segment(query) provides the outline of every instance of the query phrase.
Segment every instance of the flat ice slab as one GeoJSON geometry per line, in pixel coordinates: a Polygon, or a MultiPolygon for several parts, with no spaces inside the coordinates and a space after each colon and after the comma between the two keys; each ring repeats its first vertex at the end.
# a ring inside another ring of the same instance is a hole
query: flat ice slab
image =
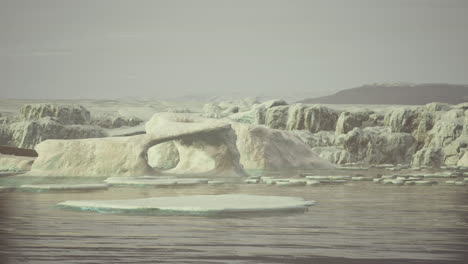
{"type": "Polygon", "coordinates": [[[163,213],[201,214],[206,213],[208,214],[231,213],[271,212],[297,210],[303,210],[316,203],[313,201],[307,201],[301,198],[295,197],[269,196],[263,196],[239,194],[228,194],[224,195],[201,195],[168,197],[162,197],[122,200],[98,200],[66,201],[58,204],[58,206],[103,212],[110,211],[155,211],[163,213]]]}
{"type": "Polygon", "coordinates": [[[338,170],[353,170],[351,171],[358,170],[367,170],[370,168],[366,167],[337,167],[338,170]]]}
{"type": "Polygon", "coordinates": [[[3,176],[11,176],[25,173],[28,171],[0,171],[0,177],[3,176]]]}
{"type": "Polygon", "coordinates": [[[183,178],[151,176],[141,176],[139,177],[111,177],[106,179],[105,182],[110,184],[125,185],[140,185],[161,186],[185,185],[207,184],[209,181],[208,179],[192,178],[183,178]]]}
{"type": "Polygon", "coordinates": [[[107,184],[38,184],[36,185],[22,185],[21,184],[20,189],[27,190],[48,191],[64,191],[85,190],[99,190],[108,189],[109,185],[107,184]]]}
{"type": "Polygon", "coordinates": [[[309,180],[315,180],[319,181],[326,180],[349,180],[353,177],[349,176],[313,176],[312,175],[304,177],[309,180]]]}

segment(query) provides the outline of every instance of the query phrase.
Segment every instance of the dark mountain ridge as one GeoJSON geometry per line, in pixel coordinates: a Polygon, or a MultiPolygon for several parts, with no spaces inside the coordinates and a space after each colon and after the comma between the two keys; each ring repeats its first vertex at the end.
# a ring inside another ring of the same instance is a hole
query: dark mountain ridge
{"type": "Polygon", "coordinates": [[[409,105],[421,105],[433,102],[437,102],[453,104],[468,102],[468,85],[442,84],[431,83],[425,84],[402,84],[369,84],[358,87],[340,91],[332,95],[322,97],[305,99],[300,101],[301,103],[316,104],[386,104],[409,105]]]}

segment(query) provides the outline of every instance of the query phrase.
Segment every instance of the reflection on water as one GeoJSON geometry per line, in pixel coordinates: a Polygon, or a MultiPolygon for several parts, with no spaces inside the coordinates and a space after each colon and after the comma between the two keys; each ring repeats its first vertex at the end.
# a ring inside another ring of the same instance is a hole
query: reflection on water
{"type": "Polygon", "coordinates": [[[9,232],[8,227],[11,223],[9,218],[8,203],[9,205],[8,193],[0,193],[0,263],[8,263],[8,253],[10,248],[11,248],[9,244],[9,232]]]}
{"type": "Polygon", "coordinates": [[[363,182],[352,182],[345,185],[310,187],[281,187],[262,185],[231,184],[227,185],[167,188],[140,188],[118,187],[103,191],[90,192],[52,193],[14,192],[2,195],[1,220],[1,238],[2,256],[8,255],[12,263],[237,263],[463,263],[466,259],[468,231],[468,188],[460,186],[389,186],[363,182]],[[67,200],[89,199],[118,199],[199,194],[219,194],[238,193],[265,195],[297,196],[319,202],[306,212],[276,215],[251,215],[232,217],[168,216],[157,216],[106,214],[65,210],[56,207],[57,203],[67,200]]]}

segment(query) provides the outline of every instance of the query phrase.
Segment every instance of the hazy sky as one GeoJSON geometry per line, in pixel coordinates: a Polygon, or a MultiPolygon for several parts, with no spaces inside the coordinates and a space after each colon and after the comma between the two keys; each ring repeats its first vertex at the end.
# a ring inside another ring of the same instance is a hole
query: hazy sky
{"type": "Polygon", "coordinates": [[[270,0],[179,0],[153,1],[126,0],[0,0],[0,98],[114,98],[130,96],[148,98],[155,98],[195,94],[210,94],[271,95],[275,96],[292,95],[316,96],[373,82],[433,82],[468,83],[468,0],[462,0],[270,0]]]}

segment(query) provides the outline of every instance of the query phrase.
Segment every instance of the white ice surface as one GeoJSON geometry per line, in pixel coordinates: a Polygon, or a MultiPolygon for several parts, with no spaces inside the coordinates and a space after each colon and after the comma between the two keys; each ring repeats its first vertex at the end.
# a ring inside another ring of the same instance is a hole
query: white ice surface
{"type": "Polygon", "coordinates": [[[319,181],[326,180],[350,180],[351,178],[351,176],[306,176],[305,178],[309,180],[315,180],[319,181]]]}
{"type": "Polygon", "coordinates": [[[142,185],[161,186],[184,185],[207,184],[209,180],[200,178],[180,178],[170,177],[160,176],[162,177],[154,176],[142,176],[140,177],[111,177],[106,179],[105,182],[110,184],[129,185],[142,185]]]}
{"type": "Polygon", "coordinates": [[[283,186],[281,187],[288,186],[301,186],[306,185],[306,181],[295,181],[293,182],[289,181],[287,182],[281,181],[274,183],[278,186],[283,186]]]}
{"type": "Polygon", "coordinates": [[[301,198],[295,197],[267,196],[263,196],[240,194],[228,194],[224,195],[196,195],[188,196],[166,197],[120,200],[96,200],[66,201],[58,204],[60,206],[71,207],[83,209],[106,210],[112,209],[117,210],[159,210],[177,212],[213,212],[217,213],[226,212],[245,212],[268,211],[281,211],[295,209],[303,209],[314,204],[314,201],[307,201],[301,198]]]}
{"type": "Polygon", "coordinates": [[[20,189],[38,190],[99,190],[106,189],[110,186],[107,184],[39,184],[35,185],[22,185],[21,184],[20,189]]]}

